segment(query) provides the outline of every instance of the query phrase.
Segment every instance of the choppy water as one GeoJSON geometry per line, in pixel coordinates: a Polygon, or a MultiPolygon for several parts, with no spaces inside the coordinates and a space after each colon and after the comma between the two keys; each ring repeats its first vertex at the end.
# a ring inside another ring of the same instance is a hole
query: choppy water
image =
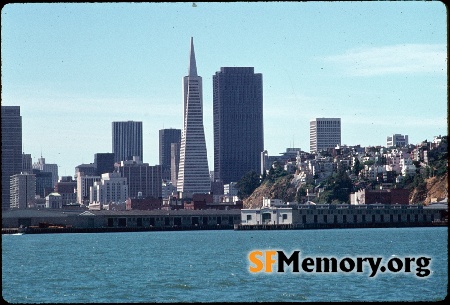
{"type": "Polygon", "coordinates": [[[5,300],[12,303],[39,303],[200,302],[237,302],[350,301],[432,301],[444,299],[448,291],[448,229],[443,227],[433,228],[343,229],[321,230],[265,231],[190,231],[74,234],[2,235],[2,295],[5,300]],[[369,271],[362,273],[294,273],[289,267],[285,273],[249,273],[248,254],[255,249],[263,250],[278,249],[290,254],[292,250],[300,250],[302,256],[318,257],[379,256],[388,259],[392,257],[431,257],[430,275],[421,279],[414,272],[380,273],[370,279],[369,271]]]}

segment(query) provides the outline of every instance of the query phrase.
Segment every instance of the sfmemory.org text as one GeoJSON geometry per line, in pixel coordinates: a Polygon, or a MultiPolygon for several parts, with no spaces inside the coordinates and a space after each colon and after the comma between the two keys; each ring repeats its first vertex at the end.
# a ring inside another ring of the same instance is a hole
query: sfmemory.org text
{"type": "Polygon", "coordinates": [[[391,257],[383,264],[383,257],[346,257],[342,258],[328,257],[300,257],[300,251],[295,249],[289,257],[282,250],[256,250],[249,253],[248,258],[250,262],[249,271],[253,273],[263,272],[268,273],[276,272],[280,273],[285,272],[285,266],[292,266],[291,271],[295,273],[303,272],[308,273],[335,273],[340,272],[349,273],[351,272],[364,273],[366,268],[370,270],[370,277],[374,277],[379,272],[383,273],[386,272],[397,273],[401,272],[406,273],[410,273],[415,272],[416,276],[421,278],[429,276],[432,271],[428,268],[432,258],[422,256],[418,257],[391,257]]]}

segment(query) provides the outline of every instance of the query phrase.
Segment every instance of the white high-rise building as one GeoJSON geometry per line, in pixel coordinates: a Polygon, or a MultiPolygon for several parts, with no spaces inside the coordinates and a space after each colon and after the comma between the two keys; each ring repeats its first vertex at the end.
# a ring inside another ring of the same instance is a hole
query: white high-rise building
{"type": "Polygon", "coordinates": [[[338,145],[341,145],[341,118],[315,118],[310,121],[310,153],[316,153],[329,148],[334,148],[338,145]]]}
{"type": "Polygon", "coordinates": [[[211,188],[208,165],[207,154],[203,122],[202,87],[202,78],[197,75],[197,71],[195,55],[194,51],[193,38],[191,37],[190,61],[188,75],[184,77],[183,81],[184,97],[184,121],[181,138],[179,169],[177,185],[177,191],[187,194],[202,193],[209,193],[211,188]]]}
{"type": "Polygon", "coordinates": [[[11,176],[10,185],[10,207],[13,208],[26,209],[29,205],[33,205],[35,199],[36,189],[36,178],[34,174],[28,174],[22,173],[11,176]]]}
{"type": "Polygon", "coordinates": [[[86,204],[89,202],[90,198],[90,189],[94,184],[96,182],[101,180],[101,177],[99,176],[86,175],[79,173],[77,177],[77,202],[81,204],[86,204]]]}
{"type": "Polygon", "coordinates": [[[387,136],[387,142],[386,147],[403,147],[408,145],[409,144],[408,139],[408,135],[394,134],[393,135],[387,136]]]}
{"type": "Polygon", "coordinates": [[[102,178],[101,181],[97,181],[90,189],[90,203],[94,203],[94,202],[103,204],[114,203],[122,203],[126,201],[128,197],[128,191],[127,178],[123,177],[118,173],[114,172],[115,173],[108,173],[102,174],[102,178]]]}

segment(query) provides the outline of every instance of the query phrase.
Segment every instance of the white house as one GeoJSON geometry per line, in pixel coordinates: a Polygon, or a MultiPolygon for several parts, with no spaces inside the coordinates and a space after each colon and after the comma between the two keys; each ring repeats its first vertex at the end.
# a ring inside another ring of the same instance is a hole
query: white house
{"type": "Polygon", "coordinates": [[[271,207],[269,208],[263,207],[260,209],[241,209],[241,224],[247,225],[268,224],[293,224],[292,213],[292,207],[271,207]]]}

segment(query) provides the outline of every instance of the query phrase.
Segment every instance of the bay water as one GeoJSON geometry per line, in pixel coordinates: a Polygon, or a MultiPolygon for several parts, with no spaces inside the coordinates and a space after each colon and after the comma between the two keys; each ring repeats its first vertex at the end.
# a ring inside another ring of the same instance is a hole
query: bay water
{"type": "Polygon", "coordinates": [[[229,230],[142,232],[112,233],[86,233],[15,235],[2,235],[2,296],[8,303],[108,303],[197,302],[308,302],[331,301],[436,301],[445,299],[448,292],[448,229],[444,227],[427,228],[392,228],[358,229],[239,231],[229,230]],[[284,272],[276,272],[276,263],[273,272],[250,272],[248,268],[256,265],[249,260],[249,254],[256,250],[281,250],[288,255],[295,250],[300,250],[300,257],[336,257],[382,257],[384,265],[390,258],[421,257],[430,257],[429,276],[419,277],[413,264],[412,272],[378,272],[373,278],[369,267],[363,272],[306,272],[300,268],[300,272],[293,272],[293,266],[286,267],[284,272]]]}

